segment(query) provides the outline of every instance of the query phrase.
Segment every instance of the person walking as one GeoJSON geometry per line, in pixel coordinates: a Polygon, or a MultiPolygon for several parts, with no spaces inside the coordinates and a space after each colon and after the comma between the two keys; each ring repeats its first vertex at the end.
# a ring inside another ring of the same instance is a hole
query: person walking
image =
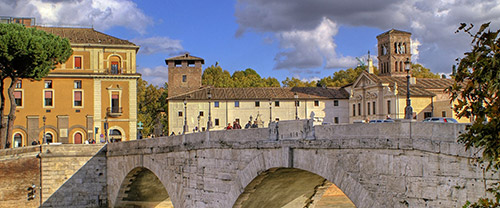
{"type": "Polygon", "coordinates": [[[241,126],[240,126],[238,121],[234,121],[233,124],[233,129],[241,129],[241,126]]]}
{"type": "Polygon", "coordinates": [[[231,123],[228,123],[228,127],[227,125],[226,130],[231,130],[232,128],[232,127],[231,123]]]}

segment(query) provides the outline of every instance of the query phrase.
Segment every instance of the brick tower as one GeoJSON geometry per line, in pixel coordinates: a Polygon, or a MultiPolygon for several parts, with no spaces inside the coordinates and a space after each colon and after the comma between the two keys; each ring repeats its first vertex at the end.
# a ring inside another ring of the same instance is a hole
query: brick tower
{"type": "Polygon", "coordinates": [[[411,33],[392,29],[388,31],[377,36],[378,46],[379,76],[406,76],[406,73],[404,69],[404,63],[408,58],[411,62],[411,39],[411,33]]]}
{"type": "Polygon", "coordinates": [[[187,53],[186,54],[179,56],[166,59],[165,61],[168,67],[168,97],[173,97],[194,90],[198,89],[202,86],[201,82],[202,72],[202,64],[204,64],[204,59],[197,57],[191,56],[187,53]]]}

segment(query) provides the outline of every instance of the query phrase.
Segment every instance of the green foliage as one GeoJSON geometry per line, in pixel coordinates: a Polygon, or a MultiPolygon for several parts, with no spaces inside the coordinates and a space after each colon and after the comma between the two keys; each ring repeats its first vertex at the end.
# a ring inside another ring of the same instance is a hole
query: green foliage
{"type": "Polygon", "coordinates": [[[334,77],[330,76],[323,78],[319,81],[319,85],[321,86],[334,87],[340,87],[354,82],[365,69],[365,67],[357,67],[355,68],[350,68],[346,70],[340,70],[334,73],[333,76],[334,77]]]}
{"type": "Polygon", "coordinates": [[[206,86],[221,87],[233,87],[233,81],[229,72],[225,70],[223,70],[220,66],[216,65],[216,66],[213,65],[205,69],[202,75],[202,85],[206,86]]]}
{"type": "Polygon", "coordinates": [[[495,199],[483,198],[478,199],[478,201],[473,203],[472,203],[469,201],[467,201],[463,208],[496,208],[500,207],[500,184],[498,183],[494,183],[492,186],[492,188],[488,188],[487,191],[488,192],[492,193],[494,195],[495,199]]]}
{"type": "Polygon", "coordinates": [[[168,85],[166,84],[162,87],[157,87],[140,78],[137,83],[137,101],[138,109],[137,116],[139,121],[143,122],[143,128],[142,133],[144,137],[148,135],[153,133],[155,125],[162,123],[164,128],[163,129],[165,132],[167,128],[166,123],[167,123],[165,111],[167,113],[167,104],[166,100],[168,93],[168,85]]]}
{"type": "Polygon", "coordinates": [[[498,70],[500,65],[500,41],[498,35],[499,31],[493,32],[485,29],[489,27],[489,23],[482,25],[480,30],[474,35],[470,34],[471,26],[467,28],[463,25],[459,29],[471,35],[473,39],[472,43],[473,45],[472,51],[465,53],[465,57],[461,59],[456,71],[455,82],[448,90],[451,94],[451,100],[459,103],[454,106],[454,110],[459,118],[474,118],[474,121],[466,133],[460,135],[459,141],[465,143],[467,149],[474,147],[484,149],[481,161],[488,164],[488,169],[492,166],[497,170],[500,166],[499,156],[500,150],[500,98],[498,97],[500,90],[500,71],[498,70]],[[488,117],[490,121],[486,121],[488,117]]]}
{"type": "Polygon", "coordinates": [[[46,76],[50,70],[55,68],[56,64],[65,62],[72,55],[72,50],[69,41],[58,36],[33,28],[26,28],[22,25],[18,24],[0,24],[0,67],[2,75],[18,78],[26,78],[39,79],[46,76]]]}
{"type": "MultiPolygon", "coordinates": [[[[500,43],[499,30],[493,32],[488,29],[489,23],[482,25],[476,34],[470,33],[474,25],[461,24],[457,32],[462,31],[468,34],[472,37],[472,50],[465,53],[465,57],[459,59],[459,63],[454,77],[455,83],[446,90],[451,93],[451,101],[456,103],[453,108],[459,118],[465,117],[474,119],[472,125],[467,127],[467,131],[459,136],[459,142],[465,143],[466,149],[475,148],[484,150],[478,162],[486,164],[486,170],[493,169],[498,170],[500,167],[499,155],[500,157],[500,100],[499,96],[500,88],[500,43]]],[[[500,191],[498,184],[487,190],[495,195],[495,200],[483,198],[474,203],[467,202],[463,207],[499,207],[500,191]]]]}
{"type": "Polygon", "coordinates": [[[12,132],[15,118],[15,101],[13,93],[15,84],[18,80],[23,78],[39,80],[44,77],[59,64],[63,63],[72,55],[72,50],[69,41],[58,36],[44,32],[35,28],[27,28],[19,24],[6,24],[0,23],[0,112],[0,116],[4,116],[5,103],[6,97],[3,93],[5,86],[5,79],[10,78],[11,82],[8,88],[8,95],[10,102],[10,110],[6,127],[0,124],[0,141],[5,137],[6,144],[12,132]],[[5,135],[1,134],[5,131],[5,135]],[[3,130],[7,127],[6,131],[3,130]]]}
{"type": "Polygon", "coordinates": [[[430,71],[430,69],[426,68],[423,66],[419,64],[411,64],[411,73],[412,77],[421,78],[440,78],[442,77],[438,74],[435,74],[430,71]]]}
{"type": "Polygon", "coordinates": [[[266,78],[262,78],[254,69],[248,68],[243,71],[235,71],[231,77],[230,73],[228,71],[224,70],[218,65],[212,65],[204,70],[202,77],[202,83],[204,86],[223,87],[234,87],[238,88],[251,87],[280,87],[278,80],[270,77],[266,78]]]}

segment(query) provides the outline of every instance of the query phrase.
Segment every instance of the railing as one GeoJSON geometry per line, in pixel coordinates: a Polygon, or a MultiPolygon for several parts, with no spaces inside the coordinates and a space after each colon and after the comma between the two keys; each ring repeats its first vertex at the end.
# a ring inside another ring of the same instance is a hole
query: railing
{"type": "Polygon", "coordinates": [[[113,74],[117,75],[118,74],[122,74],[124,72],[122,68],[118,69],[117,69],[109,68],[111,69],[106,69],[106,73],[109,74],[113,74]]]}
{"type": "Polygon", "coordinates": [[[122,115],[123,113],[122,107],[108,107],[107,110],[107,115],[111,117],[117,117],[122,115]]]}

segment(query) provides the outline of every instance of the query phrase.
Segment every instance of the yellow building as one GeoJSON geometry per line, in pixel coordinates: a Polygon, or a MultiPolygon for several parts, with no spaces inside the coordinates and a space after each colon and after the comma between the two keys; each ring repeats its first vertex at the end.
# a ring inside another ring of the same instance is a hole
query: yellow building
{"type": "MultiPolygon", "coordinates": [[[[380,119],[384,119],[388,116],[394,119],[404,119],[405,115],[407,88],[407,81],[404,61],[411,61],[411,54],[410,41],[411,33],[393,29],[378,36],[378,55],[380,75],[376,76],[373,71],[372,61],[369,57],[368,64],[368,71],[364,71],[355,82],[345,88],[350,91],[349,106],[349,123],[380,119]]],[[[413,108],[413,119],[420,121],[428,117],[456,117],[453,113],[449,95],[444,90],[453,84],[453,80],[448,79],[418,78],[410,77],[410,87],[411,105],[413,108]]],[[[465,118],[458,121],[461,122],[470,122],[465,118]]]]}
{"type": "Polygon", "coordinates": [[[331,123],[348,123],[348,92],[342,88],[323,88],[319,87],[287,88],[272,87],[262,88],[217,88],[202,86],[201,81],[203,59],[187,54],[166,59],[169,75],[168,121],[169,125],[169,134],[182,134],[185,128],[187,133],[208,130],[209,119],[211,123],[211,130],[222,130],[229,125],[233,126],[236,120],[243,129],[248,122],[255,123],[260,127],[266,127],[272,122],[281,120],[306,119],[314,118],[314,124],[331,123]]]}
{"type": "MultiPolygon", "coordinates": [[[[128,41],[116,38],[88,28],[39,27],[35,28],[69,39],[73,52],[72,56],[63,64],[58,65],[48,76],[39,81],[24,79],[16,84],[15,95],[17,107],[13,133],[10,142],[12,147],[17,147],[30,145],[35,141],[43,142],[44,131],[48,143],[71,143],[80,144],[88,140],[94,140],[98,143],[105,142],[105,138],[117,141],[135,140],[137,136],[137,128],[136,83],[140,75],[136,71],[136,54],[140,47],[128,41]]],[[[7,104],[5,113],[10,110],[7,104]]]]}

